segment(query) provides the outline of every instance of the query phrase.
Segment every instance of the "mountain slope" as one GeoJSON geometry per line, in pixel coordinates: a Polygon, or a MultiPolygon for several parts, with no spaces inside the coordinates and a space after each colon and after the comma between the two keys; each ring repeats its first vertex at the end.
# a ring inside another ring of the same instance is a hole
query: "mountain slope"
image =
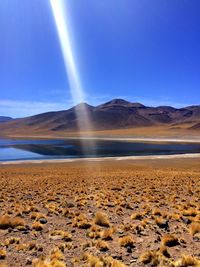
{"type": "Polygon", "coordinates": [[[10,117],[4,116],[0,116],[0,123],[4,123],[9,121],[13,119],[10,117]]]}
{"type": "Polygon", "coordinates": [[[90,118],[94,130],[117,129],[136,127],[143,127],[165,125],[172,127],[178,127],[181,125],[188,125],[187,127],[192,130],[200,129],[199,125],[200,117],[200,106],[192,106],[179,109],[167,106],[149,107],[143,105],[139,103],[132,103],[122,99],[115,99],[95,107],[89,105],[85,103],[80,104],[67,110],[53,112],[49,112],[25,118],[11,120],[0,125],[0,130],[2,134],[27,132],[27,134],[34,133],[58,133],[64,131],[78,131],[80,122],[82,123],[82,129],[87,130],[87,125],[85,125],[85,110],[90,118]],[[77,118],[77,114],[79,114],[79,124],[77,118]]]}
{"type": "Polygon", "coordinates": [[[195,124],[191,127],[189,128],[192,130],[200,130],[200,122],[199,122],[195,124]]]}

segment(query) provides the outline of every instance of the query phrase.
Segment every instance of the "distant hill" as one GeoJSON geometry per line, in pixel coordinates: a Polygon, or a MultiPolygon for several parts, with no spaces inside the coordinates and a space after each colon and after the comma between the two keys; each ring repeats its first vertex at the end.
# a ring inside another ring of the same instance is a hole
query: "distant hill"
{"type": "Polygon", "coordinates": [[[13,119],[10,117],[4,116],[0,116],[0,123],[4,123],[9,121],[13,119]]]}
{"type": "Polygon", "coordinates": [[[191,127],[189,128],[192,130],[200,130],[200,122],[196,124],[195,124],[191,127]]]}
{"type": "Polygon", "coordinates": [[[149,107],[139,103],[134,103],[121,99],[114,99],[110,101],[97,106],[91,106],[86,103],[82,103],[67,110],[43,113],[37,115],[19,119],[9,119],[0,125],[0,132],[4,134],[14,133],[19,134],[23,132],[28,134],[47,133],[57,133],[65,131],[76,131],[78,128],[77,111],[81,122],[84,126],[84,112],[82,112],[83,108],[86,110],[90,117],[94,130],[100,130],[119,129],[137,127],[146,127],[164,125],[169,126],[174,129],[179,127],[182,125],[186,125],[187,129],[196,130],[200,130],[200,106],[192,106],[181,108],[180,109],[168,106],[149,107]]]}

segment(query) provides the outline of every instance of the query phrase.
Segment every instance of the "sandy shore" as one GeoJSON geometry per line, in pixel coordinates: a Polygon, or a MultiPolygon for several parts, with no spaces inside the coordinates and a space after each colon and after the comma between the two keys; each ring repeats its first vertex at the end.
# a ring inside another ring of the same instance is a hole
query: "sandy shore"
{"type": "Polygon", "coordinates": [[[112,157],[108,157],[88,158],[79,158],[59,159],[52,159],[32,160],[26,160],[6,161],[2,161],[1,160],[0,165],[19,164],[28,164],[32,163],[36,164],[49,163],[58,163],[77,162],[94,162],[113,161],[117,161],[136,160],[143,160],[168,159],[187,159],[192,158],[196,159],[200,158],[200,153],[193,153],[189,154],[185,154],[165,155],[158,155],[136,156],[132,156],[112,157]]]}
{"type": "Polygon", "coordinates": [[[163,138],[157,137],[125,137],[127,136],[122,137],[118,137],[110,136],[112,137],[104,136],[95,136],[97,135],[87,136],[87,135],[83,137],[79,136],[61,136],[41,135],[17,136],[13,135],[15,136],[0,136],[0,138],[4,139],[5,138],[10,139],[14,138],[19,139],[52,139],[59,140],[61,139],[66,140],[70,139],[79,140],[95,140],[114,141],[122,141],[141,142],[166,142],[195,143],[200,143],[200,139],[199,136],[194,136],[191,138],[187,136],[181,137],[183,138],[177,137],[161,137],[163,138]]]}
{"type": "Polygon", "coordinates": [[[200,143],[200,138],[163,138],[159,138],[155,137],[155,138],[135,137],[68,137],[62,139],[77,139],[82,140],[80,139],[87,140],[97,140],[114,141],[123,141],[140,142],[168,142],[185,143],[200,143]]]}

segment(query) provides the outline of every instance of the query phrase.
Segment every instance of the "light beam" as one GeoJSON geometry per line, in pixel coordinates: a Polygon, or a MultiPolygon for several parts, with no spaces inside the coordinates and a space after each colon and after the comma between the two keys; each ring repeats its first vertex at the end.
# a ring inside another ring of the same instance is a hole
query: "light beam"
{"type": "MultiPolygon", "coordinates": [[[[65,67],[69,82],[71,95],[74,105],[85,102],[85,96],[80,79],[80,75],[79,75],[77,66],[73,52],[73,48],[71,40],[70,31],[70,22],[68,14],[66,12],[66,8],[67,0],[50,0],[52,11],[56,26],[62,52],[65,65],[65,67]]],[[[87,107],[83,104],[77,107],[76,110],[79,132],[82,138],[83,136],[83,131],[87,130],[87,138],[89,134],[90,139],[92,139],[91,133],[92,129],[90,118],[87,107]],[[82,119],[80,119],[80,114],[81,116],[82,119]]],[[[85,151],[87,145],[84,141],[82,141],[84,149],[85,151]]],[[[95,144],[90,143],[94,150],[95,144]]]]}
{"type": "Polygon", "coordinates": [[[71,93],[73,100],[74,103],[80,103],[85,101],[85,99],[82,86],[80,80],[73,53],[72,45],[70,37],[70,33],[69,28],[70,22],[65,10],[65,5],[63,0],[50,0],[51,5],[56,26],[61,47],[65,65],[66,71],[68,75],[71,93]]]}

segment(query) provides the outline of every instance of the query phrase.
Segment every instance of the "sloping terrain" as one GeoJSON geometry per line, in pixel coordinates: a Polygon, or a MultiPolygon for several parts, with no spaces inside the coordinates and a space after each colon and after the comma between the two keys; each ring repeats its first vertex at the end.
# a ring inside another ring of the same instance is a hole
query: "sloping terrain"
{"type": "Polygon", "coordinates": [[[4,123],[9,121],[13,119],[10,117],[4,116],[0,116],[0,123],[4,123]]]}
{"type": "Polygon", "coordinates": [[[82,111],[85,110],[90,118],[93,130],[101,130],[131,128],[157,126],[169,126],[172,128],[178,128],[183,126],[188,129],[199,130],[200,116],[200,106],[192,106],[179,109],[168,106],[150,107],[145,106],[139,103],[133,103],[120,99],[115,99],[95,107],[89,105],[85,103],[80,104],[67,110],[53,112],[49,112],[25,118],[12,120],[0,125],[0,130],[2,134],[11,133],[40,133],[50,133],[55,134],[64,131],[77,131],[79,127],[78,128],[77,113],[83,126],[84,130],[88,130],[87,125],[84,125],[85,117],[85,112],[82,111]]]}
{"type": "Polygon", "coordinates": [[[195,130],[199,130],[200,128],[200,122],[198,123],[193,125],[190,129],[195,130]]]}

